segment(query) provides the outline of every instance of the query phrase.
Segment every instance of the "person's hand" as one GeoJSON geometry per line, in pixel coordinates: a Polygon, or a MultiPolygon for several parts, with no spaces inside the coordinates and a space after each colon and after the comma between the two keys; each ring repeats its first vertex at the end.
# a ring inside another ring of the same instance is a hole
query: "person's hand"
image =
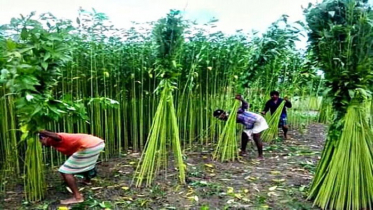
{"type": "Polygon", "coordinates": [[[235,99],[240,100],[238,101],[242,101],[242,96],[239,94],[238,93],[235,97],[235,99]]]}
{"type": "Polygon", "coordinates": [[[287,101],[289,100],[287,95],[286,97],[285,95],[284,100],[287,101]]]}

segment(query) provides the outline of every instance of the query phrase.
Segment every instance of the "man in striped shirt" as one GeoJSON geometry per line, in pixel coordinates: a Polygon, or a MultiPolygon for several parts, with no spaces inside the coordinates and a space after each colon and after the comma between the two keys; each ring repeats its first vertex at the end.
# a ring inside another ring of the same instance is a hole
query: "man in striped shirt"
{"type": "Polygon", "coordinates": [[[56,133],[44,130],[39,132],[40,142],[45,146],[49,147],[53,147],[60,152],[68,156],[68,158],[64,164],[59,168],[59,172],[60,172],[65,182],[71,190],[73,194],[73,198],[61,200],[61,204],[66,205],[80,203],[84,201],[83,195],[79,193],[74,175],[81,174],[85,175],[85,183],[89,185],[90,179],[89,172],[95,170],[95,166],[99,156],[100,152],[104,149],[105,145],[104,141],[101,139],[92,135],[82,134],[56,133]]]}
{"type": "MultiPolygon", "coordinates": [[[[238,111],[237,118],[237,123],[244,125],[244,130],[242,134],[240,155],[245,157],[247,144],[250,139],[253,139],[257,147],[258,151],[258,158],[263,160],[263,147],[262,142],[260,137],[262,131],[268,129],[268,125],[265,119],[261,115],[251,112],[245,111],[249,108],[249,104],[243,99],[241,95],[236,95],[235,99],[240,100],[242,104],[238,111]]],[[[223,110],[219,109],[214,111],[214,117],[218,118],[218,119],[226,121],[228,118],[228,114],[223,110]]]]}

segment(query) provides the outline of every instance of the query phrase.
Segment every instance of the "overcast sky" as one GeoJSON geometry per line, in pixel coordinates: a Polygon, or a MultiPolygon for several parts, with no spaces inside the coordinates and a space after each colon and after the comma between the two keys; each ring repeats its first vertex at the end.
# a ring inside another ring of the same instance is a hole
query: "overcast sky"
{"type": "Polygon", "coordinates": [[[112,23],[118,28],[126,28],[130,26],[132,21],[139,22],[154,21],[165,16],[170,9],[177,9],[185,11],[185,18],[195,20],[200,23],[204,23],[214,17],[220,20],[216,25],[218,29],[226,33],[232,33],[238,29],[242,29],[246,32],[253,30],[264,32],[266,28],[283,14],[289,15],[289,21],[292,22],[299,20],[304,20],[301,6],[306,7],[310,1],[312,3],[320,2],[322,0],[0,0],[0,24],[4,24],[8,23],[12,17],[19,17],[20,14],[28,14],[32,11],[36,11],[37,13],[50,12],[59,18],[66,18],[74,20],[77,16],[79,7],[87,9],[95,8],[97,12],[102,12],[108,15],[112,23]]]}
{"type": "Polygon", "coordinates": [[[176,9],[185,10],[187,19],[197,20],[199,22],[205,22],[214,17],[220,20],[217,25],[220,30],[230,33],[238,29],[243,29],[246,31],[257,30],[262,32],[273,22],[283,14],[289,15],[291,21],[303,19],[301,5],[305,6],[310,2],[315,2],[318,0],[0,0],[0,24],[8,23],[12,17],[19,17],[19,14],[29,14],[32,10],[38,13],[49,12],[60,18],[67,18],[75,20],[77,15],[77,11],[80,6],[87,9],[95,8],[97,12],[102,12],[107,14],[115,26],[119,28],[124,28],[129,26],[131,21],[143,22],[156,20],[164,16],[171,9],[176,9]]]}

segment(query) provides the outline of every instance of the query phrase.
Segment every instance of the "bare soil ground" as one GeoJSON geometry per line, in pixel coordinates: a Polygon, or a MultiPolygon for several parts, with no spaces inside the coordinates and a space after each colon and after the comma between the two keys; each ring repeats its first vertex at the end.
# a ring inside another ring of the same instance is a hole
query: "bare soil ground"
{"type": "MultiPolygon", "coordinates": [[[[256,148],[252,145],[249,149],[249,156],[244,158],[240,162],[224,163],[213,161],[209,153],[187,153],[185,161],[187,165],[187,185],[179,185],[177,181],[177,173],[171,168],[166,175],[158,177],[153,187],[147,188],[136,188],[130,186],[133,173],[139,160],[139,154],[129,154],[123,157],[104,162],[98,164],[98,177],[95,178],[92,186],[79,185],[81,190],[84,194],[86,202],[78,205],[67,207],[71,209],[204,209],[300,209],[318,209],[312,206],[312,202],[306,200],[306,194],[324,143],[325,126],[320,124],[313,124],[301,133],[295,130],[290,132],[291,139],[284,141],[280,139],[270,144],[265,144],[265,161],[256,161],[256,148]]],[[[48,172],[47,178],[48,186],[48,192],[44,201],[36,203],[30,203],[24,202],[22,182],[4,194],[0,194],[0,209],[60,209],[59,200],[68,198],[71,194],[64,187],[56,170],[48,172]]]]}

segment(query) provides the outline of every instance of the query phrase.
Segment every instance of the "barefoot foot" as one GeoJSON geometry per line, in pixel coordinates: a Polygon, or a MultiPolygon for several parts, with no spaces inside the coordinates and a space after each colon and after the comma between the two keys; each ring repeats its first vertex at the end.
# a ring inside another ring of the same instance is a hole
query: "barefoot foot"
{"type": "Polygon", "coordinates": [[[262,156],[260,156],[256,159],[260,160],[264,160],[264,157],[262,156]]]}
{"type": "Polygon", "coordinates": [[[62,200],[59,202],[63,205],[68,205],[73,204],[80,203],[84,202],[84,199],[82,198],[76,198],[74,197],[69,199],[63,200],[62,200]]]}
{"type": "Polygon", "coordinates": [[[83,182],[82,183],[88,186],[91,186],[92,184],[92,182],[91,181],[83,180],[83,182]]]}

